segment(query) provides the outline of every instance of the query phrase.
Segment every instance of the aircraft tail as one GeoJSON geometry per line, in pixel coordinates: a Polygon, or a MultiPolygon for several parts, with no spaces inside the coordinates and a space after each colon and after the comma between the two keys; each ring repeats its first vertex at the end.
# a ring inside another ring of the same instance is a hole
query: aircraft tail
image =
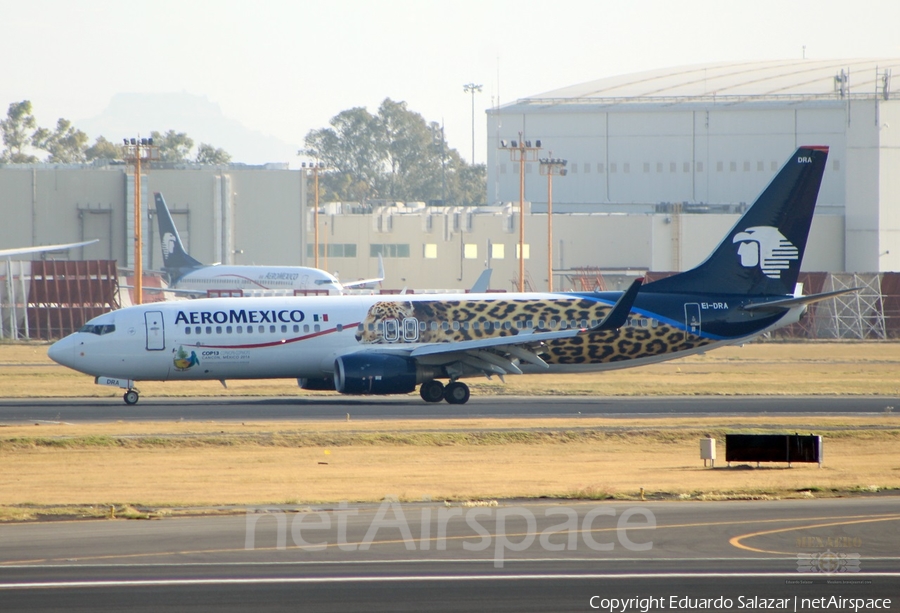
{"type": "Polygon", "coordinates": [[[186,252],[164,199],[161,193],[155,192],[154,194],[164,268],[169,277],[170,283],[175,283],[185,274],[191,270],[205,266],[200,262],[193,258],[186,252]]]}
{"type": "Polygon", "coordinates": [[[828,153],[828,146],[805,146],[797,149],[757,199],[708,258],[694,269],[644,285],[641,293],[682,293],[713,292],[720,294],[775,296],[792,295],[797,281],[828,153]]]}

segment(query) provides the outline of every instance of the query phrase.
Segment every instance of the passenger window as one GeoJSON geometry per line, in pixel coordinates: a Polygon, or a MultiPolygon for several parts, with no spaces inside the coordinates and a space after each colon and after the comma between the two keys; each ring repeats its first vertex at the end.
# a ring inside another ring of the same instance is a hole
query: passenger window
{"type": "Polygon", "coordinates": [[[460,325],[458,321],[454,321],[453,323],[452,321],[452,327],[454,331],[459,330],[460,326],[460,325]]]}
{"type": "Polygon", "coordinates": [[[240,334],[241,333],[243,332],[243,327],[241,326],[237,326],[236,329],[236,333],[240,334]]]}
{"type": "Polygon", "coordinates": [[[341,332],[343,329],[343,325],[341,324],[337,324],[336,326],[336,330],[337,332],[341,332]]]}
{"type": "Polygon", "coordinates": [[[474,330],[478,330],[480,329],[480,325],[478,321],[472,323],[472,329],[474,330]]]}
{"type": "Polygon", "coordinates": [[[303,327],[303,329],[304,333],[308,333],[310,330],[310,328],[308,324],[305,324],[303,327]]]}
{"type": "Polygon", "coordinates": [[[222,327],[220,326],[216,326],[216,334],[222,334],[222,327]]]}
{"type": "Polygon", "coordinates": [[[320,330],[320,326],[319,324],[315,324],[314,327],[314,332],[319,332],[320,330]]]}
{"type": "Polygon", "coordinates": [[[446,331],[449,330],[450,327],[448,322],[445,321],[441,323],[441,326],[442,330],[446,331]]]}
{"type": "Polygon", "coordinates": [[[206,334],[211,335],[212,333],[212,328],[211,326],[207,326],[206,329],[206,334]]]}
{"type": "Polygon", "coordinates": [[[251,334],[252,334],[253,330],[252,326],[249,326],[249,324],[246,328],[246,333],[251,334]]]}
{"type": "Polygon", "coordinates": [[[191,333],[191,329],[190,327],[186,327],[185,329],[185,333],[186,335],[190,335],[191,333]]]}
{"type": "Polygon", "coordinates": [[[298,333],[300,329],[299,326],[300,325],[294,324],[293,327],[293,331],[294,333],[298,333]]]}
{"type": "Polygon", "coordinates": [[[201,328],[200,326],[196,326],[195,329],[195,334],[201,334],[201,328]]]}
{"type": "Polygon", "coordinates": [[[276,326],[274,325],[270,325],[270,333],[275,333],[276,331],[276,326]]]}
{"type": "Polygon", "coordinates": [[[282,325],[281,327],[281,331],[282,333],[286,333],[287,331],[287,327],[286,325],[282,325]]]}
{"type": "Polygon", "coordinates": [[[259,326],[258,327],[258,332],[262,334],[263,333],[265,332],[265,327],[261,325],[259,326]]]}
{"type": "Polygon", "coordinates": [[[226,332],[227,334],[231,334],[232,332],[232,328],[231,326],[227,326],[226,328],[226,332]]]}
{"type": "Polygon", "coordinates": [[[438,322],[434,321],[433,320],[430,324],[430,327],[432,331],[434,331],[438,330],[439,326],[438,322]]]}

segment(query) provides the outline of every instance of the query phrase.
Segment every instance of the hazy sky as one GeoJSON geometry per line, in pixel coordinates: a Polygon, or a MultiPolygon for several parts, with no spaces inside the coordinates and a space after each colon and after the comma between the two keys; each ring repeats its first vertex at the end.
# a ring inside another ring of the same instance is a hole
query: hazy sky
{"type": "MultiPolygon", "coordinates": [[[[31,99],[39,125],[52,127],[60,116],[76,122],[100,114],[115,93],[185,92],[208,97],[227,116],[300,147],[308,130],[324,127],[341,110],[363,105],[374,113],[384,97],[403,102],[430,121],[445,121],[448,142],[468,160],[471,156],[471,96],[463,92],[463,83],[483,84],[483,92],[475,96],[475,159],[485,162],[485,109],[495,104],[602,77],[664,67],[718,61],[801,58],[805,45],[807,58],[900,57],[900,0],[607,1],[597,0],[439,0],[202,1],[0,0],[0,112],[4,117],[9,103],[31,99]]],[[[123,135],[105,135],[114,141],[123,135]]]]}

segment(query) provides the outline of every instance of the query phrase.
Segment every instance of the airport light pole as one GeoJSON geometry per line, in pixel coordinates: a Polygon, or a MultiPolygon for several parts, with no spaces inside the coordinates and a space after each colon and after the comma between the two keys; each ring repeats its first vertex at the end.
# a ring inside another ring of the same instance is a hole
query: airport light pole
{"type": "Polygon", "coordinates": [[[546,175],[548,180],[548,291],[553,292],[553,273],[552,214],[552,182],[553,176],[565,176],[567,173],[566,165],[568,160],[553,158],[551,150],[549,158],[542,158],[539,160],[540,164],[540,171],[542,175],[546,175]]]}
{"type": "Polygon", "coordinates": [[[536,140],[533,147],[531,140],[523,140],[523,133],[519,131],[519,140],[506,141],[500,139],[500,147],[509,151],[511,160],[519,163],[519,270],[518,289],[520,293],[524,292],[524,213],[525,165],[526,161],[536,161],[538,152],[541,148],[541,140],[536,140]]]}
{"type": "Polygon", "coordinates": [[[152,138],[139,138],[124,138],[124,159],[127,164],[133,165],[134,171],[134,288],[133,296],[135,304],[142,305],[142,285],[143,267],[142,254],[143,250],[142,231],[141,176],[142,162],[146,162],[149,170],[149,163],[158,158],[158,147],[154,147],[152,138]]]}
{"type": "Polygon", "coordinates": [[[325,170],[325,166],[323,162],[304,162],[300,165],[306,175],[307,172],[312,174],[314,178],[314,267],[319,269],[319,222],[318,218],[319,210],[319,173],[325,170]]]}
{"type": "Polygon", "coordinates": [[[474,125],[475,121],[474,114],[474,97],[476,92],[481,92],[483,87],[481,84],[469,83],[464,85],[464,93],[471,93],[472,105],[472,153],[471,164],[475,166],[475,132],[474,125]]]}

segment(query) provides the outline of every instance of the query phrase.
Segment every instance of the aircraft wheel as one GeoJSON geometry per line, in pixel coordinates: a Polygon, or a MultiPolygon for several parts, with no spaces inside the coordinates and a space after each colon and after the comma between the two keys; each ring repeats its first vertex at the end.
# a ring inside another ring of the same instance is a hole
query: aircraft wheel
{"type": "Polygon", "coordinates": [[[129,390],[123,395],[124,402],[128,405],[133,405],[137,403],[139,399],[139,393],[135,390],[129,390]]]}
{"type": "Polygon", "coordinates": [[[440,381],[432,380],[423,383],[420,387],[420,395],[422,399],[429,403],[440,402],[444,397],[444,393],[445,387],[440,381]]]}
{"type": "Polygon", "coordinates": [[[468,400],[470,396],[470,392],[468,386],[461,382],[457,381],[449,384],[445,387],[444,394],[444,399],[451,404],[465,404],[468,400]]]}

